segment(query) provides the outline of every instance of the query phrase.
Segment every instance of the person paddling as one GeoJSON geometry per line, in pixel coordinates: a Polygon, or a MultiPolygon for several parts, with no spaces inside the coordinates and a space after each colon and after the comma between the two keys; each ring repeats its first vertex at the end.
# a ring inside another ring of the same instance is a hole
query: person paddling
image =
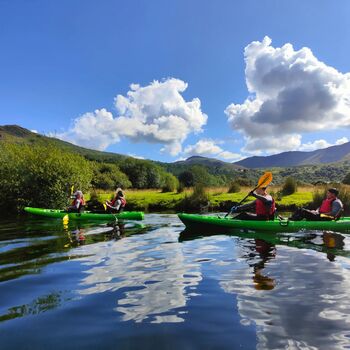
{"type": "Polygon", "coordinates": [[[326,194],[326,198],[322,202],[321,206],[315,210],[310,210],[303,208],[298,209],[289,219],[290,220],[297,221],[305,219],[311,221],[327,221],[334,220],[339,218],[343,209],[343,204],[338,197],[339,191],[335,188],[329,188],[326,194]]]}
{"type": "Polygon", "coordinates": [[[112,201],[106,201],[106,205],[109,211],[115,213],[121,213],[126,205],[126,200],[123,192],[121,188],[118,188],[115,193],[115,195],[112,201]]]}
{"type": "Polygon", "coordinates": [[[238,213],[240,214],[233,219],[246,220],[273,220],[276,209],[274,200],[271,195],[267,194],[267,187],[260,187],[249,193],[249,195],[254,197],[257,199],[253,201],[244,205],[237,206],[231,207],[231,213],[238,213]],[[253,212],[249,212],[250,209],[253,212]]]}
{"type": "Polygon", "coordinates": [[[83,211],[84,210],[85,202],[84,197],[82,191],[78,190],[72,195],[73,200],[71,204],[68,208],[68,211],[71,212],[77,212],[79,213],[83,211]]]}

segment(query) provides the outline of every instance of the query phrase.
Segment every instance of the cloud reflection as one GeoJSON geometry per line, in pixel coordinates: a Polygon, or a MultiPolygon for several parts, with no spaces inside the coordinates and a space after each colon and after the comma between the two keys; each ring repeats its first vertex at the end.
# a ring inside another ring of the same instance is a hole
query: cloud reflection
{"type": "Polygon", "coordinates": [[[81,284],[84,288],[78,292],[82,295],[101,293],[108,291],[119,291],[125,288],[124,297],[119,299],[115,310],[123,314],[122,319],[126,321],[132,320],[136,322],[141,322],[147,320],[154,323],[171,322],[183,322],[183,308],[198,284],[202,279],[199,263],[185,261],[181,243],[177,243],[177,235],[171,230],[163,229],[140,239],[135,236],[120,240],[92,246],[88,248],[91,255],[83,262],[90,267],[81,284]]]}

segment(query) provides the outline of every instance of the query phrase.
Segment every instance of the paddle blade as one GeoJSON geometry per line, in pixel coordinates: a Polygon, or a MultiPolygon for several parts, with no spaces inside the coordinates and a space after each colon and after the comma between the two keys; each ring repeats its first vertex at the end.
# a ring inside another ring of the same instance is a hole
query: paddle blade
{"type": "Polygon", "coordinates": [[[68,224],[69,219],[69,215],[67,214],[62,218],[63,224],[68,224]]]}
{"type": "Polygon", "coordinates": [[[271,183],[273,177],[271,172],[266,172],[265,174],[261,176],[258,182],[257,188],[265,187],[269,184],[271,183]]]}

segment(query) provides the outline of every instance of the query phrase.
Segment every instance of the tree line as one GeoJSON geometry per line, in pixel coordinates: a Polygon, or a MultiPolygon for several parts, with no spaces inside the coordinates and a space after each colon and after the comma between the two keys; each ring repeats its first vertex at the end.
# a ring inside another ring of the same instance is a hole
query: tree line
{"type": "MultiPolygon", "coordinates": [[[[112,191],[119,187],[140,189],[157,188],[165,192],[180,191],[184,188],[199,185],[203,187],[228,186],[230,192],[239,192],[239,186],[248,186],[256,184],[257,171],[246,172],[239,176],[235,173],[230,175],[222,173],[212,174],[208,168],[200,165],[195,165],[183,170],[175,175],[167,171],[160,165],[152,161],[129,158],[121,159],[112,163],[86,159],[84,156],[57,148],[53,145],[37,145],[0,143],[0,181],[1,185],[0,198],[0,210],[5,211],[13,211],[20,210],[25,206],[33,206],[51,208],[65,207],[68,203],[69,193],[72,187],[86,191],[93,189],[100,189],[108,191],[112,191]]],[[[350,184],[350,173],[344,176],[344,183],[350,184]]],[[[284,175],[288,175],[287,169],[284,175]]]]}

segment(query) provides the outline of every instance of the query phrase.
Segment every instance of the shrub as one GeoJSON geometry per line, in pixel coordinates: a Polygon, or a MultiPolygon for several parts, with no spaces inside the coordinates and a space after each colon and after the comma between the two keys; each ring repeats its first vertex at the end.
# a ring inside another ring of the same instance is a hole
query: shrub
{"type": "Polygon", "coordinates": [[[297,190],[297,184],[296,180],[292,177],[287,177],[282,188],[282,194],[285,195],[290,195],[296,192],[297,190]]]}
{"type": "Polygon", "coordinates": [[[90,163],[81,156],[62,151],[56,148],[49,146],[40,146],[17,144],[2,144],[0,147],[0,181],[1,185],[0,198],[0,207],[4,210],[11,211],[20,210],[25,206],[33,206],[51,208],[67,206],[71,186],[77,189],[84,191],[89,188],[92,177],[92,171],[90,163]]]}
{"type": "Polygon", "coordinates": [[[348,173],[345,177],[342,182],[344,184],[350,185],[350,173],[348,173]]]}
{"type": "Polygon", "coordinates": [[[169,173],[165,173],[163,176],[163,181],[162,192],[175,192],[177,189],[179,185],[179,182],[177,178],[173,175],[169,173]]]}
{"type": "Polygon", "coordinates": [[[188,197],[186,196],[181,203],[179,209],[186,211],[195,211],[200,210],[204,207],[208,207],[209,203],[209,197],[205,190],[205,188],[203,184],[199,183],[194,186],[193,194],[192,195],[188,197]]]}
{"type": "Polygon", "coordinates": [[[229,193],[236,193],[240,192],[241,188],[239,182],[236,181],[232,181],[229,187],[228,192],[229,193]]]}

